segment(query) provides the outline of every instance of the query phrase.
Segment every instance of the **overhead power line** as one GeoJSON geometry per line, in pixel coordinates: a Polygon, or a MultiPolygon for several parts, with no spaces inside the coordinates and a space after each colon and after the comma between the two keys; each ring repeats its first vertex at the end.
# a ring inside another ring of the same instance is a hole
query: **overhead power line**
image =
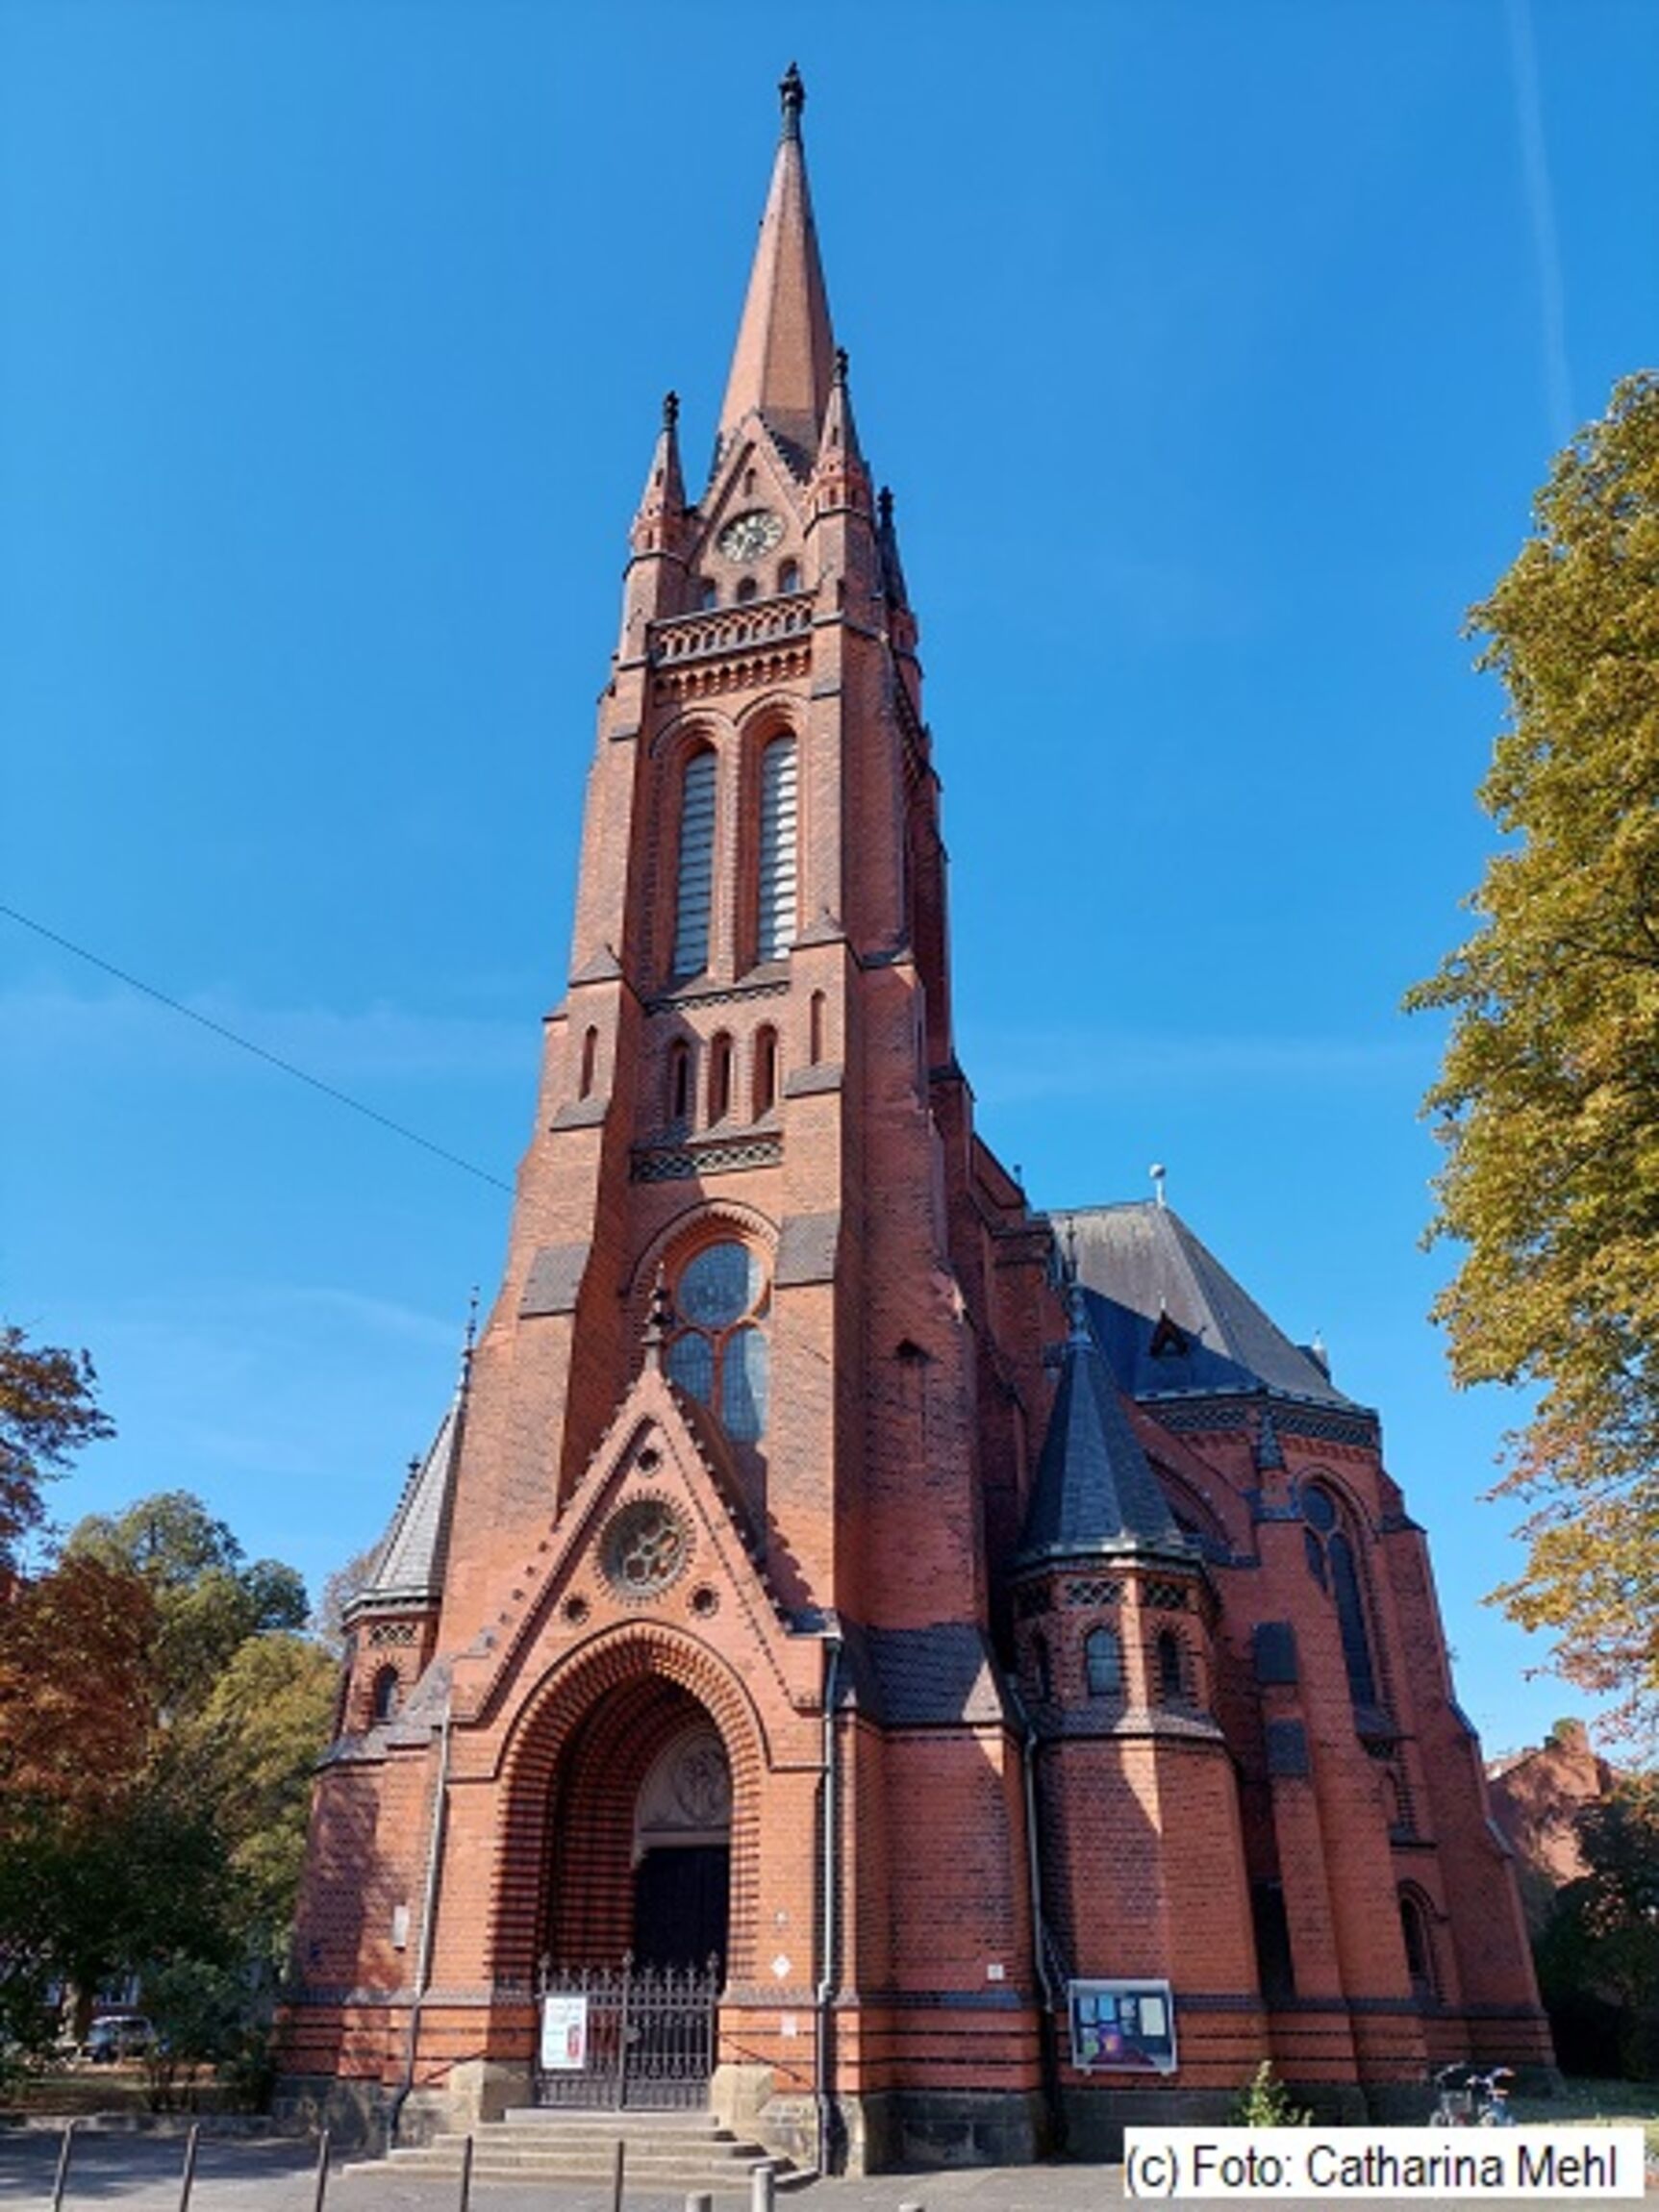
{"type": "Polygon", "coordinates": [[[513,1194],[513,1188],[498,1177],[238,1032],[205,1015],[8,904],[0,903],[0,914],[161,1005],[401,1138],[500,1191],[513,1194]]]}

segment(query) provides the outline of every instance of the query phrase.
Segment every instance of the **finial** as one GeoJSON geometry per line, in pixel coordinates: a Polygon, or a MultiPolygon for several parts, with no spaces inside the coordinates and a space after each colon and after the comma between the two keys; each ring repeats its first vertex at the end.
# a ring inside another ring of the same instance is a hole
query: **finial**
{"type": "Polygon", "coordinates": [[[890,487],[883,486],[878,492],[878,517],[880,526],[883,531],[890,531],[892,525],[893,506],[893,495],[890,487]]]}
{"type": "Polygon", "coordinates": [[[647,1367],[655,1369],[661,1366],[662,1348],[672,1329],[675,1319],[665,1268],[659,1265],[648,1307],[643,1338],[647,1367]]]}
{"type": "Polygon", "coordinates": [[[1161,1210],[1166,1207],[1166,1191],[1167,1169],[1164,1165],[1155,1163],[1149,1168],[1149,1175],[1154,1187],[1156,1206],[1161,1210]]]}
{"type": "Polygon", "coordinates": [[[468,1313],[465,1335],[465,1351],[469,1358],[476,1343],[479,1297],[479,1285],[473,1284],[469,1295],[468,1313]]]}
{"type": "Polygon", "coordinates": [[[412,1484],[418,1475],[421,1465],[419,1454],[413,1454],[407,1464],[407,1477],[412,1484]]]}
{"type": "Polygon", "coordinates": [[[662,421],[664,431],[672,434],[676,429],[680,409],[680,401],[677,392],[670,390],[664,396],[662,421]]]}
{"type": "Polygon", "coordinates": [[[836,386],[842,388],[846,387],[848,372],[848,355],[845,346],[837,345],[834,356],[833,380],[836,386]]]}
{"type": "Polygon", "coordinates": [[[800,118],[806,97],[803,82],[796,64],[792,60],[779,85],[782,113],[782,137],[794,140],[800,137],[800,118]]]}

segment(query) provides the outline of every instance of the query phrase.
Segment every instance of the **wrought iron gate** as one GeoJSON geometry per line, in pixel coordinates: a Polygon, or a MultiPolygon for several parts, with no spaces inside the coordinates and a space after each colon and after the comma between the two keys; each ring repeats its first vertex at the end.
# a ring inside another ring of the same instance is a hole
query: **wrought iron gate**
{"type": "Polygon", "coordinates": [[[718,1957],[712,1955],[704,1968],[640,1965],[628,1953],[618,1968],[552,1969],[544,1959],[538,1978],[538,2045],[535,2073],[537,2101],[540,2105],[644,2109],[698,2108],[706,2103],[715,2059],[717,2002],[723,1974],[718,1957]]]}

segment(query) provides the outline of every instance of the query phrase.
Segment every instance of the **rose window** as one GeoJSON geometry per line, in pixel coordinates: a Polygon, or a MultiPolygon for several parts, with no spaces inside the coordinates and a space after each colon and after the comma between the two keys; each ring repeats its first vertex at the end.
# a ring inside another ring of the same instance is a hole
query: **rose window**
{"type": "Polygon", "coordinates": [[[622,1509],[611,1522],[603,1546],[604,1572],[615,1588],[625,1597],[647,1597],[668,1587],[684,1570],[690,1554],[690,1534],[684,1520],[666,1500],[660,1497],[641,1497],[622,1509]]]}
{"type": "Polygon", "coordinates": [[[684,1391],[716,1413],[729,1436],[740,1443],[756,1443],[766,1430],[768,1395],[768,1346],[765,1326],[769,1305],[769,1288],[765,1268],[756,1252],[734,1239],[702,1247],[683,1268],[672,1287],[673,1329],[665,1357],[668,1375],[684,1391]]]}

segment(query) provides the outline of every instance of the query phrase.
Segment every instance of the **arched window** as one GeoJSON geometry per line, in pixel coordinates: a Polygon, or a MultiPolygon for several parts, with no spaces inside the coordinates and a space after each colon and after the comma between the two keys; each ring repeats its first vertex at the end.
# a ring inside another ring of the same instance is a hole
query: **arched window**
{"type": "Polygon", "coordinates": [[[738,603],[746,603],[756,598],[758,591],[757,581],[751,576],[744,575],[738,583],[735,595],[738,603]]]}
{"type": "Polygon", "coordinates": [[[771,740],[762,752],[760,775],[759,874],[757,957],[761,962],[778,959],[789,949],[794,936],[796,893],[796,749],[794,738],[785,735],[771,740]]]}
{"type": "Polygon", "coordinates": [[[769,1366],[766,1326],[769,1306],[769,1284],[762,1259],[745,1244],[728,1240],[701,1247],[686,1265],[670,1287],[675,1327],[667,1347],[666,1368],[671,1380],[716,1415],[729,1436],[741,1443],[754,1443],[764,1434],[767,1419],[769,1366]]]}
{"type": "Polygon", "coordinates": [[[713,578],[703,577],[695,580],[696,601],[699,611],[713,611],[717,605],[717,586],[713,578]]]}
{"type": "Polygon", "coordinates": [[[1121,1645],[1118,1634],[1109,1626],[1096,1626],[1086,1635],[1084,1649],[1088,1693],[1094,1697],[1117,1697],[1122,1694],[1123,1678],[1121,1645]]]}
{"type": "Polygon", "coordinates": [[[778,1082],[778,1040],[776,1030],[768,1024],[761,1027],[756,1033],[753,1049],[752,1116],[757,1119],[770,1111],[776,1102],[778,1082]]]}
{"type": "Polygon", "coordinates": [[[1186,1700],[1187,1689],[1183,1648],[1180,1637],[1171,1629],[1163,1629],[1157,1636],[1154,1648],[1157,1682],[1160,1700],[1166,1703],[1180,1703],[1186,1700]]]}
{"type": "Polygon", "coordinates": [[[1045,1702],[1051,1700],[1053,1694],[1053,1680],[1049,1650],[1045,1637],[1039,1631],[1031,1636],[1030,1647],[1033,1677],[1037,1698],[1045,1702]]]}
{"type": "Polygon", "coordinates": [[[1358,1558],[1335,1497],[1323,1487],[1311,1483],[1302,1492],[1304,1537],[1310,1568],[1336,1602],[1342,1647],[1353,1703],[1358,1707],[1373,1707],[1378,1703],[1376,1677],[1368,1635],[1358,1558]]]}
{"type": "Polygon", "coordinates": [[[711,1123],[717,1123],[726,1118],[731,1106],[733,1044],[730,1035],[721,1031],[713,1040],[710,1050],[708,1119],[711,1123]]]}
{"type": "Polygon", "coordinates": [[[682,1039],[674,1042],[669,1050],[667,1062],[666,1108],[667,1121],[675,1126],[688,1123],[691,1118],[692,1092],[692,1064],[691,1046],[682,1039]]]}
{"type": "Polygon", "coordinates": [[[388,1665],[381,1668],[374,1676],[371,1693],[370,1714],[373,1724],[385,1723],[394,1717],[399,1705],[400,1678],[398,1671],[394,1666],[388,1665]]]}
{"type": "Polygon", "coordinates": [[[677,977],[695,975],[707,968],[709,953],[716,796],[716,755],[707,746],[691,754],[685,766],[682,784],[672,973],[677,977]]]}
{"type": "Polygon", "coordinates": [[[791,559],[784,561],[779,567],[777,588],[780,594],[793,593],[800,589],[800,568],[797,561],[791,559]]]}
{"type": "Polygon", "coordinates": [[[1431,2000],[1438,1995],[1432,1938],[1427,1915],[1420,1898],[1412,1890],[1401,1890],[1398,1900],[1401,1931],[1413,1996],[1420,2000],[1431,2000]]]}
{"type": "Polygon", "coordinates": [[[598,1041],[598,1029],[594,1026],[589,1026],[585,1032],[582,1048],[579,1082],[579,1096],[586,1099],[592,1092],[595,1074],[598,1041]]]}
{"type": "Polygon", "coordinates": [[[810,1005],[810,1062],[815,1067],[822,1064],[824,1058],[826,1003],[824,992],[816,991],[812,993],[810,1005]]]}

